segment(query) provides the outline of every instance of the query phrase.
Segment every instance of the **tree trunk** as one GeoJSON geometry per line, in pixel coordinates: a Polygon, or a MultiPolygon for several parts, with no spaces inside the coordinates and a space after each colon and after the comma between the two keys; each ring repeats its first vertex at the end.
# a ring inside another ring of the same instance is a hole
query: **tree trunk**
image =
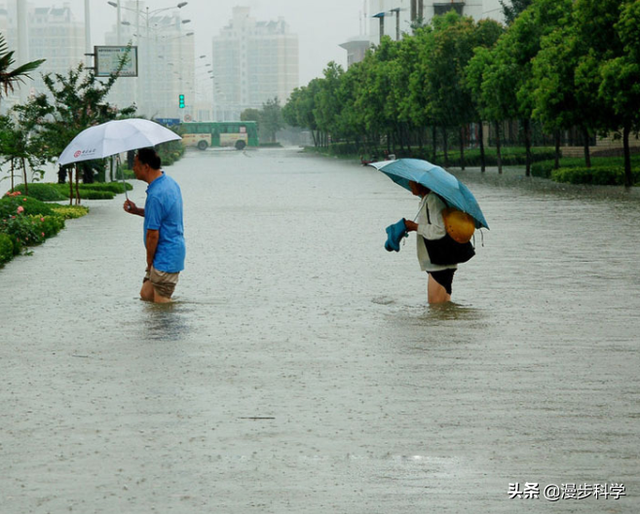
{"type": "Polygon", "coordinates": [[[528,118],[523,120],[524,129],[525,145],[525,156],[526,154],[525,163],[525,174],[528,178],[531,174],[531,123],[528,118]]]}
{"type": "Polygon", "coordinates": [[[629,144],[630,126],[626,124],[624,125],[623,132],[624,161],[625,171],[624,186],[628,188],[632,187],[633,183],[632,171],[631,166],[630,149],[629,144]]]}
{"type": "Polygon", "coordinates": [[[23,158],[22,156],[21,160],[23,175],[24,185],[25,191],[25,195],[28,195],[28,181],[26,163],[24,156],[23,158]]]}
{"type": "Polygon", "coordinates": [[[555,156],[554,169],[559,169],[560,153],[561,133],[558,129],[555,133],[555,156]]]}
{"type": "Polygon", "coordinates": [[[14,168],[15,170],[14,162],[14,158],[12,158],[10,159],[11,169],[11,190],[13,193],[15,185],[14,182],[14,168]]]}
{"type": "Polygon", "coordinates": [[[445,167],[449,167],[448,146],[448,141],[447,128],[443,126],[443,141],[444,159],[444,163],[445,167]]]}
{"type": "Polygon", "coordinates": [[[69,206],[73,205],[74,194],[73,191],[73,167],[70,167],[68,171],[69,177],[70,192],[69,195],[69,206]]]}
{"type": "Polygon", "coordinates": [[[79,190],[79,178],[80,172],[79,167],[76,163],[75,170],[75,176],[76,196],[76,205],[80,205],[81,202],[79,190]]]}
{"type": "Polygon", "coordinates": [[[465,127],[464,125],[460,127],[460,166],[462,170],[465,170],[465,158],[464,154],[465,132],[465,127]]]}
{"type": "Polygon", "coordinates": [[[483,123],[481,119],[479,122],[479,132],[480,148],[481,170],[484,173],[486,170],[486,160],[485,155],[484,138],[484,134],[483,123]]]}
{"type": "Polygon", "coordinates": [[[435,163],[437,156],[437,129],[435,125],[433,125],[432,128],[432,139],[433,145],[432,162],[435,163]]]}
{"type": "Polygon", "coordinates": [[[496,146],[497,158],[498,174],[502,174],[502,169],[501,146],[500,123],[501,122],[497,121],[495,122],[496,138],[496,146]]]}
{"type": "Polygon", "coordinates": [[[589,146],[589,135],[587,127],[583,127],[584,149],[585,164],[587,168],[591,168],[591,160],[589,146]]]}

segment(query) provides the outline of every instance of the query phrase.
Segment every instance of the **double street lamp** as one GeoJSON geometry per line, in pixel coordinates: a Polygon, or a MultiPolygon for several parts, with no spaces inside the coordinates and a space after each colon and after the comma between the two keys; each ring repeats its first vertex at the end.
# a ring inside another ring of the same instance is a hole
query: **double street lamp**
{"type": "Polygon", "coordinates": [[[164,11],[175,9],[180,9],[188,5],[188,2],[181,2],[174,6],[157,9],[150,11],[148,6],[144,11],[139,9],[139,0],[136,0],[136,7],[135,9],[127,7],[121,6],[119,0],[117,1],[108,1],[107,3],[111,6],[117,9],[117,30],[118,44],[121,44],[120,37],[120,29],[121,21],[120,10],[124,9],[128,11],[136,13],[136,31],[139,35],[140,15],[145,17],[147,32],[147,36],[148,38],[149,24],[149,20],[154,16],[164,11]]]}
{"type": "MultiPolygon", "coordinates": [[[[177,29],[178,36],[173,37],[159,35],[162,29],[171,29],[171,25],[162,26],[165,19],[160,13],[185,7],[189,2],[180,2],[173,6],[151,10],[147,7],[141,10],[138,0],[135,8],[121,6],[121,0],[106,2],[111,6],[117,9],[117,31],[118,45],[122,44],[120,34],[121,26],[133,26],[128,20],[121,20],[120,13],[122,8],[135,14],[135,32],[130,30],[128,34],[133,35],[138,46],[141,39],[145,39],[140,69],[141,74],[137,82],[137,96],[146,107],[143,111],[148,115],[155,114],[153,111],[160,107],[166,110],[170,104],[167,97],[174,97],[175,91],[166,91],[166,86],[160,86],[164,83],[158,65],[160,61],[155,57],[160,53],[166,53],[168,48],[164,45],[163,52],[159,52],[158,44],[181,38],[193,36],[193,32],[181,34],[181,26],[191,21],[178,18],[179,22],[177,29]],[[144,23],[144,36],[141,32],[141,16],[144,23]]],[[[182,53],[182,43],[180,43],[180,57],[182,53]]]]}

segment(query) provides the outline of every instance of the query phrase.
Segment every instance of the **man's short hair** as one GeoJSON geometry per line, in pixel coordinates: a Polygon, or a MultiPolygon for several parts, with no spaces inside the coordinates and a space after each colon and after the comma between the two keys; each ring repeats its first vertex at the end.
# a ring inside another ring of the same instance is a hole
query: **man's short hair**
{"type": "Polygon", "coordinates": [[[161,168],[161,159],[156,152],[154,148],[151,147],[147,148],[140,148],[137,152],[138,161],[142,164],[148,164],[152,169],[157,170],[161,168]]]}

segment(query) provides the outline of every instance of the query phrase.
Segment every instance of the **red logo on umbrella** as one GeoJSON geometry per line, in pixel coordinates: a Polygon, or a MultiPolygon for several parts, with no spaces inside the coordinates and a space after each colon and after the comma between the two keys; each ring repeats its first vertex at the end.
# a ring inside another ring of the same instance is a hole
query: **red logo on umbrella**
{"type": "Polygon", "coordinates": [[[74,153],[74,157],[76,158],[80,156],[82,152],[79,150],[74,153]]]}

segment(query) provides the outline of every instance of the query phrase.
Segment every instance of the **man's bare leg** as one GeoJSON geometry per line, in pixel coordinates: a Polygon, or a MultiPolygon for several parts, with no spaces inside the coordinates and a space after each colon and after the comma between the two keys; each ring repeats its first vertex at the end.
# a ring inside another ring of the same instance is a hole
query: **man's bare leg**
{"type": "Polygon", "coordinates": [[[154,289],[154,296],[153,301],[156,303],[169,303],[173,301],[170,297],[166,297],[159,295],[154,289]]]}
{"type": "Polygon", "coordinates": [[[146,280],[143,284],[140,292],[140,296],[141,300],[146,301],[155,301],[155,291],[152,284],[150,280],[146,280]]]}

